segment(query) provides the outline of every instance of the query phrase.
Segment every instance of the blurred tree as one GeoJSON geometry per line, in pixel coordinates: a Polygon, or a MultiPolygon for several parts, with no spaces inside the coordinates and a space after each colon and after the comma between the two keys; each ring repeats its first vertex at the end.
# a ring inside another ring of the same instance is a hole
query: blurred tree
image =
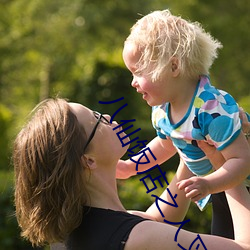
{"type": "MultiPolygon", "coordinates": [[[[90,93],[94,87],[93,83],[96,79],[96,72],[99,62],[107,64],[109,68],[118,66],[126,72],[121,57],[121,48],[131,26],[139,16],[138,13],[145,14],[154,9],[170,8],[174,14],[180,14],[187,18],[200,21],[216,37],[224,43],[225,47],[212,70],[212,75],[217,85],[230,91],[238,98],[242,95],[249,94],[249,89],[246,83],[248,72],[247,67],[249,58],[245,57],[245,51],[240,48],[246,48],[249,41],[249,33],[247,27],[249,21],[248,8],[244,2],[227,1],[226,7],[222,6],[222,2],[212,1],[208,3],[195,0],[189,0],[184,3],[169,1],[134,1],[129,4],[111,0],[102,1],[78,0],[71,1],[67,0],[59,1],[37,0],[32,2],[25,0],[1,1],[1,18],[0,31],[2,35],[0,39],[0,51],[2,59],[0,65],[0,100],[11,107],[14,113],[21,116],[40,100],[58,93],[62,96],[88,104],[93,99],[90,93]],[[241,22],[235,22],[233,16],[237,15],[241,14],[241,22]],[[237,39],[243,35],[245,39],[237,39]]],[[[131,99],[136,101],[140,98],[135,96],[131,99]]],[[[118,82],[124,81],[126,87],[125,79],[121,78],[118,82]]],[[[118,77],[118,70],[115,74],[114,79],[118,77]]],[[[106,87],[105,93],[107,98],[108,92],[106,87]]],[[[98,80],[103,79],[98,75],[98,80]]],[[[104,66],[103,70],[107,70],[104,66]]]]}
{"type": "Polygon", "coordinates": [[[239,105],[246,111],[250,112],[250,95],[242,97],[239,101],[239,105]]]}
{"type": "Polygon", "coordinates": [[[250,21],[250,6],[248,0],[234,1],[231,0],[227,1],[220,1],[212,0],[208,2],[206,1],[193,0],[194,4],[189,6],[189,17],[194,21],[198,21],[204,25],[202,26],[223,44],[223,49],[219,52],[219,56],[211,70],[211,74],[214,81],[214,85],[228,92],[235,97],[235,99],[239,101],[242,96],[250,96],[250,88],[248,82],[250,74],[249,68],[250,60],[250,53],[249,49],[250,37],[249,27],[250,21]]]}
{"type": "Polygon", "coordinates": [[[0,146],[1,150],[0,151],[0,169],[1,167],[1,166],[6,169],[7,169],[11,166],[9,166],[9,162],[8,160],[10,157],[9,152],[10,154],[10,150],[8,142],[9,140],[9,128],[11,125],[12,114],[10,110],[7,107],[0,103],[0,146]]]}

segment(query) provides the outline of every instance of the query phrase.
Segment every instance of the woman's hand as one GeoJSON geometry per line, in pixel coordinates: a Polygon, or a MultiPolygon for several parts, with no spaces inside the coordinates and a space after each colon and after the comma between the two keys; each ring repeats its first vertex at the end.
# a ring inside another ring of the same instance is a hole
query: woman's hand
{"type": "Polygon", "coordinates": [[[225,162],[225,160],[221,152],[216,149],[215,146],[209,144],[205,141],[197,141],[198,147],[205,153],[212,165],[216,170],[220,168],[225,162]]]}
{"type": "Polygon", "coordinates": [[[246,137],[246,138],[250,144],[249,140],[250,142],[250,122],[249,122],[246,114],[242,108],[239,109],[240,113],[240,118],[242,122],[242,130],[244,133],[246,137]]]}

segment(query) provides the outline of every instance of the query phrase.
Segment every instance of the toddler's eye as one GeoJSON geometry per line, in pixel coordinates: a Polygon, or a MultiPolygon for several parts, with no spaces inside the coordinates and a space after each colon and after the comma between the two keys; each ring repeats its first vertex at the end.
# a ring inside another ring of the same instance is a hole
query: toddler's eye
{"type": "Polygon", "coordinates": [[[136,73],[135,71],[133,75],[139,77],[143,76],[142,75],[142,72],[140,71],[136,71],[136,73]]]}

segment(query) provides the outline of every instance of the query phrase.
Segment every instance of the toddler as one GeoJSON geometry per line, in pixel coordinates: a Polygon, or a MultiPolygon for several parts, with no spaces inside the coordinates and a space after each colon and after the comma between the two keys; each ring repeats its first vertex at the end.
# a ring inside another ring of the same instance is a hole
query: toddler
{"type": "MultiPolygon", "coordinates": [[[[214,60],[217,56],[217,50],[222,47],[221,43],[204,30],[199,23],[187,21],[171,14],[169,10],[155,11],[143,17],[136,22],[124,44],[123,57],[126,66],[133,75],[132,85],[152,109],[152,123],[157,133],[157,137],[148,144],[159,161],[163,162],[171,157],[176,150],[187,166],[195,176],[179,182],[179,188],[184,189],[186,196],[197,202],[202,210],[212,194],[218,193],[237,185],[246,179],[250,173],[250,153],[249,146],[241,129],[238,106],[232,96],[226,92],[215,88],[211,83],[209,75],[209,70],[214,60]],[[217,170],[213,172],[212,165],[204,153],[197,145],[200,140],[215,146],[222,154],[226,162],[217,170]]],[[[129,176],[134,174],[134,163],[128,160],[120,163],[119,170],[123,169],[125,175],[129,176]]],[[[149,168],[148,164],[143,168],[149,168]]]]}

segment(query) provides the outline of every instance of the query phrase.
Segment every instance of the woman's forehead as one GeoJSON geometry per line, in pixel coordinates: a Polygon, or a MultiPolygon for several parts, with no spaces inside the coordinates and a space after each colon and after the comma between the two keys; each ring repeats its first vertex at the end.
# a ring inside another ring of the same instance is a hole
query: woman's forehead
{"type": "Polygon", "coordinates": [[[92,114],[92,110],[91,110],[88,108],[78,103],[68,103],[71,110],[77,117],[78,121],[83,125],[85,125],[86,121],[91,120],[89,119],[93,116],[92,114]]]}
{"type": "Polygon", "coordinates": [[[74,112],[76,114],[84,112],[89,112],[90,114],[91,110],[90,109],[86,107],[81,104],[77,103],[69,102],[68,104],[69,106],[73,113],[74,112]]]}

